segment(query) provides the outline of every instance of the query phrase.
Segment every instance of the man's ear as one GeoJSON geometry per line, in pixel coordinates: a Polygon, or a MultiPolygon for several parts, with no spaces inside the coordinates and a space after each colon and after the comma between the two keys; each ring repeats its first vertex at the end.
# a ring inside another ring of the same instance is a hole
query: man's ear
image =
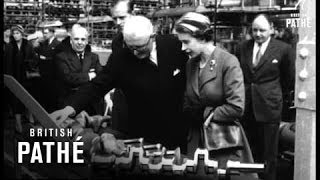
{"type": "Polygon", "coordinates": [[[275,31],[274,25],[275,24],[271,22],[270,25],[270,31],[273,32],[275,31]]]}

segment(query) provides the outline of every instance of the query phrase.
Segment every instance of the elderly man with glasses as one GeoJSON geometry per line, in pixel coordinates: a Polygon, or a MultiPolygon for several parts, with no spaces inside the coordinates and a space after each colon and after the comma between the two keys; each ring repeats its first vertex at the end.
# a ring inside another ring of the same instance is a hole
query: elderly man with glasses
{"type": "MultiPolygon", "coordinates": [[[[182,108],[185,86],[185,65],[188,57],[181,49],[181,44],[176,37],[169,35],[155,35],[153,26],[150,20],[142,16],[132,16],[125,21],[123,29],[124,47],[113,53],[102,71],[93,79],[78,91],[65,108],[52,113],[52,117],[58,121],[63,120],[80,112],[87,103],[102,97],[109,91],[114,88],[121,88],[126,96],[128,107],[129,127],[128,134],[130,138],[134,138],[143,137],[147,141],[151,143],[160,143],[168,149],[181,148],[182,152],[185,152],[187,139],[186,124],[182,115],[182,108]]],[[[86,149],[86,140],[83,139],[86,149]]]]}

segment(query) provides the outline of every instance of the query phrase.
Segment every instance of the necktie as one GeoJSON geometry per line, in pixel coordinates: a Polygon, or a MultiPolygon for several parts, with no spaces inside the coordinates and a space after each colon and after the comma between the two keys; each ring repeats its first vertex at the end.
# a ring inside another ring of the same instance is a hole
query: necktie
{"type": "Polygon", "coordinates": [[[81,53],[79,53],[78,56],[81,63],[83,62],[83,54],[81,53]]]}
{"type": "Polygon", "coordinates": [[[259,62],[262,55],[261,50],[261,46],[259,46],[259,48],[254,59],[253,64],[254,67],[257,66],[257,65],[259,62]]]}

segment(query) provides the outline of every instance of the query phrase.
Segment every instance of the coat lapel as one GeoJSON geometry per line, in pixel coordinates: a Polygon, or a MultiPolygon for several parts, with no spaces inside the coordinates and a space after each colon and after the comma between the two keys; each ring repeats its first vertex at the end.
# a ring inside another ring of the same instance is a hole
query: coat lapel
{"type": "Polygon", "coordinates": [[[244,52],[246,53],[245,56],[245,60],[247,65],[251,72],[253,72],[253,66],[252,62],[253,56],[252,58],[253,54],[254,41],[252,40],[248,42],[248,50],[244,52]]]}
{"type": "Polygon", "coordinates": [[[49,40],[48,39],[44,41],[43,44],[45,47],[49,47],[49,40]]]}
{"type": "Polygon", "coordinates": [[[78,68],[78,66],[81,70],[82,72],[82,65],[76,53],[77,52],[74,52],[73,50],[69,52],[68,55],[69,58],[72,63],[73,63],[76,68],[78,68]]]}
{"type": "Polygon", "coordinates": [[[87,52],[85,52],[84,57],[82,64],[82,70],[84,73],[85,71],[86,73],[87,69],[88,71],[91,64],[90,58],[91,60],[91,54],[87,52]]]}
{"type": "Polygon", "coordinates": [[[59,42],[55,37],[49,46],[50,49],[54,49],[55,47],[59,42]]]}
{"type": "Polygon", "coordinates": [[[172,75],[173,77],[174,65],[174,61],[170,55],[169,49],[166,47],[165,47],[167,42],[160,36],[156,36],[156,40],[155,45],[156,43],[157,59],[157,65],[154,65],[154,68],[157,68],[163,81],[166,83],[168,83],[168,79],[171,79],[172,75]]]}
{"type": "Polygon", "coordinates": [[[165,57],[168,53],[166,51],[167,48],[163,48],[162,46],[163,44],[160,38],[161,37],[156,36],[155,41],[156,41],[155,45],[156,43],[157,59],[157,65],[159,69],[163,67],[165,67],[166,62],[165,62],[167,58],[165,57]]]}
{"type": "Polygon", "coordinates": [[[198,58],[190,59],[191,63],[190,76],[190,82],[187,82],[191,84],[193,90],[198,97],[199,95],[199,90],[198,81],[199,67],[198,69],[199,65],[199,58],[201,57],[196,57],[198,58]]]}
{"type": "Polygon", "coordinates": [[[216,48],[213,52],[211,56],[211,58],[207,63],[202,71],[204,71],[200,74],[199,83],[199,90],[201,93],[201,90],[205,84],[215,78],[216,78],[217,74],[217,65],[219,50],[217,46],[216,48]]]}
{"type": "Polygon", "coordinates": [[[48,45],[48,49],[51,49],[54,43],[54,38],[50,44],[49,43],[49,39],[47,43],[48,45]]]}

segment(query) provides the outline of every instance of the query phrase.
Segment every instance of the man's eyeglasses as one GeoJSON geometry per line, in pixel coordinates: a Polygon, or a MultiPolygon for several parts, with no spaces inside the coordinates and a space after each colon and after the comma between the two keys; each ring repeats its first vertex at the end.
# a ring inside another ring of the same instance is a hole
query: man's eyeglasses
{"type": "Polygon", "coordinates": [[[134,51],[134,50],[138,51],[142,51],[146,49],[148,46],[150,41],[153,37],[154,36],[150,36],[148,40],[145,44],[137,46],[131,46],[127,44],[126,45],[130,50],[134,51]]]}

